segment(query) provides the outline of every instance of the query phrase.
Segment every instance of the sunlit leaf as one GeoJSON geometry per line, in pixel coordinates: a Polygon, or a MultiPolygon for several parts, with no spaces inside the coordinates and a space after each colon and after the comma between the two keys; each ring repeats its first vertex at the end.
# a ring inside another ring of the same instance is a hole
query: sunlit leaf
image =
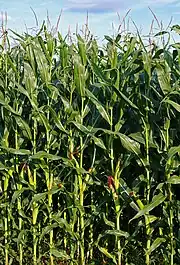
{"type": "Polygon", "coordinates": [[[131,152],[136,153],[134,154],[139,155],[141,153],[140,148],[140,144],[137,142],[131,139],[131,138],[124,134],[119,133],[119,134],[121,141],[122,144],[124,148],[131,152]]]}
{"type": "Polygon", "coordinates": [[[93,139],[95,144],[96,145],[105,150],[106,150],[106,148],[103,142],[103,140],[94,136],[93,135],[93,139]]]}
{"type": "Polygon", "coordinates": [[[32,153],[28,150],[22,149],[6,148],[2,146],[0,148],[4,149],[6,152],[16,155],[29,155],[32,153]]]}
{"type": "Polygon", "coordinates": [[[123,237],[128,238],[129,237],[129,233],[127,232],[125,232],[121,230],[109,230],[105,231],[105,234],[113,235],[119,237],[123,237]]]}
{"type": "Polygon", "coordinates": [[[44,159],[45,158],[51,160],[57,160],[61,159],[61,157],[51,154],[47,153],[44,151],[40,151],[38,152],[30,157],[32,158],[30,159],[44,159]]]}
{"type": "Polygon", "coordinates": [[[113,264],[118,264],[116,263],[116,259],[114,255],[110,254],[106,248],[100,247],[98,244],[98,248],[100,252],[101,252],[107,257],[111,259],[113,259],[111,260],[115,263],[113,264]]]}
{"type": "Polygon", "coordinates": [[[171,100],[167,100],[163,101],[173,106],[175,110],[176,109],[179,113],[180,111],[180,105],[177,103],[171,100]]]}
{"type": "Polygon", "coordinates": [[[50,251],[53,256],[60,258],[63,260],[69,260],[70,259],[69,255],[67,255],[66,251],[62,250],[58,250],[55,248],[51,248],[50,251]]]}
{"type": "Polygon", "coordinates": [[[169,159],[173,157],[176,153],[180,153],[180,144],[179,146],[175,146],[170,148],[168,152],[168,155],[169,159]]]}
{"type": "Polygon", "coordinates": [[[149,214],[150,210],[151,211],[156,207],[162,203],[166,198],[167,197],[162,194],[162,193],[158,193],[160,194],[154,196],[152,200],[152,202],[147,205],[145,205],[143,209],[138,212],[130,221],[131,223],[131,221],[140,217],[144,215],[149,214]]]}
{"type": "Polygon", "coordinates": [[[163,243],[167,241],[166,240],[165,238],[159,238],[159,237],[155,239],[146,253],[149,255],[155,250],[163,243]]]}
{"type": "Polygon", "coordinates": [[[100,116],[101,115],[110,125],[111,123],[110,117],[108,113],[102,105],[94,95],[88,90],[86,90],[87,95],[89,98],[93,103],[96,107],[99,112],[100,116]]]}
{"type": "Polygon", "coordinates": [[[167,183],[172,184],[180,184],[180,176],[176,176],[174,175],[170,177],[167,181],[167,183]]]}

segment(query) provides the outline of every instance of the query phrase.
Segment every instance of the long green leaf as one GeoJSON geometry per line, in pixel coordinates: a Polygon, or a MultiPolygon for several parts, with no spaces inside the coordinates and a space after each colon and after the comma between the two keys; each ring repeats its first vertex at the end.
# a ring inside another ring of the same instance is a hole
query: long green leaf
{"type": "Polygon", "coordinates": [[[129,237],[129,233],[121,230],[109,230],[105,231],[105,234],[112,235],[119,237],[123,237],[128,238],[129,237]]]}
{"type": "Polygon", "coordinates": [[[67,255],[66,251],[62,250],[58,250],[55,248],[51,248],[50,251],[50,253],[54,256],[58,258],[60,258],[64,261],[65,260],[69,260],[70,259],[69,255],[67,255]]]}
{"type": "Polygon", "coordinates": [[[162,66],[158,63],[156,66],[156,69],[159,83],[162,90],[165,95],[171,91],[171,86],[168,79],[167,74],[162,66]]]}
{"type": "Polygon", "coordinates": [[[98,244],[98,248],[100,252],[101,252],[107,257],[111,259],[113,259],[111,260],[115,263],[113,264],[117,264],[115,256],[109,253],[107,249],[103,247],[100,247],[98,244]]]}
{"type": "Polygon", "coordinates": [[[176,153],[180,153],[180,144],[179,146],[175,146],[170,148],[168,152],[168,158],[171,159],[176,153]]]}
{"type": "Polygon", "coordinates": [[[159,238],[159,237],[155,239],[150,247],[146,253],[149,255],[155,250],[163,243],[167,241],[166,240],[165,238],[159,238]]]}
{"type": "Polygon", "coordinates": [[[31,153],[29,150],[21,149],[8,148],[1,146],[0,147],[0,148],[4,150],[9,153],[16,155],[30,155],[31,153]]]}
{"type": "Polygon", "coordinates": [[[118,133],[119,136],[121,140],[121,142],[124,148],[131,152],[136,153],[134,154],[139,155],[141,152],[140,148],[140,144],[137,142],[133,140],[124,134],[118,133]]]}
{"type": "Polygon", "coordinates": [[[30,157],[32,158],[30,159],[42,159],[46,158],[50,160],[57,160],[61,159],[61,157],[51,154],[47,153],[44,151],[40,151],[38,152],[30,157]]]}
{"type": "Polygon", "coordinates": [[[177,103],[173,101],[168,99],[168,100],[163,101],[173,106],[173,108],[175,108],[179,113],[180,111],[180,105],[177,103]]]}
{"type": "Polygon", "coordinates": [[[172,184],[180,184],[180,176],[174,176],[176,175],[172,176],[167,180],[167,183],[172,184]]]}
{"type": "Polygon", "coordinates": [[[150,210],[151,211],[156,207],[162,203],[166,198],[167,197],[162,194],[163,193],[158,193],[160,194],[154,196],[151,203],[145,206],[144,207],[144,208],[137,213],[129,222],[131,222],[131,221],[140,217],[144,215],[149,214],[150,210]]]}
{"type": "Polygon", "coordinates": [[[139,110],[137,106],[124,94],[114,86],[113,85],[113,90],[114,90],[118,97],[122,98],[127,104],[127,105],[132,107],[133,109],[138,110],[139,110]]]}
{"type": "Polygon", "coordinates": [[[94,95],[88,90],[86,90],[87,95],[92,102],[96,107],[99,112],[99,113],[111,126],[111,122],[110,117],[108,113],[102,105],[94,95]]]}

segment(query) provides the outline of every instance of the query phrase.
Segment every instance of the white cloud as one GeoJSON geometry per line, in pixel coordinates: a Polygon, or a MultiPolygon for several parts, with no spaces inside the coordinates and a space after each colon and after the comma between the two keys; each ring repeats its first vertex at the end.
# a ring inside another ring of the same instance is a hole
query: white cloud
{"type": "Polygon", "coordinates": [[[130,8],[134,9],[144,7],[149,5],[150,6],[159,6],[169,4],[173,4],[179,2],[179,0],[139,0],[135,2],[134,0],[125,0],[127,1],[121,0],[67,0],[66,9],[67,10],[74,12],[83,12],[88,10],[89,11],[95,13],[115,12],[126,9],[130,8]]]}
{"type": "Polygon", "coordinates": [[[146,2],[154,4],[171,4],[177,2],[177,0],[146,0],[148,1],[144,1],[146,2]]]}
{"type": "Polygon", "coordinates": [[[90,11],[96,13],[107,12],[111,12],[116,11],[123,8],[123,9],[134,1],[130,0],[128,1],[131,3],[128,3],[123,0],[88,0],[68,0],[67,3],[67,7],[69,10],[70,11],[77,12],[77,11],[81,12],[89,10],[90,11]]]}
{"type": "Polygon", "coordinates": [[[45,6],[53,3],[53,1],[43,1],[45,2],[41,2],[40,5],[41,6],[45,6]]]}

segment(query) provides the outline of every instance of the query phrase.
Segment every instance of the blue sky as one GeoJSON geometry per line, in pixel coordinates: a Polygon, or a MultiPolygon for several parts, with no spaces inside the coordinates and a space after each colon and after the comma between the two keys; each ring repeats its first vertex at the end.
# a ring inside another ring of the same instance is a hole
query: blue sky
{"type": "MultiPolygon", "coordinates": [[[[89,27],[94,35],[103,38],[103,34],[110,35],[113,33],[112,24],[114,25],[114,29],[116,30],[128,10],[131,9],[129,16],[137,25],[142,32],[146,34],[149,32],[151,22],[153,18],[148,6],[154,11],[159,20],[163,22],[165,28],[168,25],[172,15],[173,19],[172,24],[180,23],[180,0],[0,0],[0,9],[1,13],[0,18],[2,21],[2,12],[7,12],[8,16],[8,27],[21,32],[26,30],[25,23],[28,28],[34,27],[36,24],[31,8],[35,11],[39,21],[39,25],[47,16],[47,9],[53,26],[55,24],[62,9],[62,14],[59,29],[62,34],[66,34],[69,26],[74,33],[77,23],[79,30],[82,26],[86,21],[87,9],[89,14],[89,27]],[[119,16],[118,18],[117,12],[119,16]]],[[[132,22],[130,24],[130,29],[134,30],[132,22]]],[[[153,27],[157,27],[157,23],[155,23],[153,27]]]]}

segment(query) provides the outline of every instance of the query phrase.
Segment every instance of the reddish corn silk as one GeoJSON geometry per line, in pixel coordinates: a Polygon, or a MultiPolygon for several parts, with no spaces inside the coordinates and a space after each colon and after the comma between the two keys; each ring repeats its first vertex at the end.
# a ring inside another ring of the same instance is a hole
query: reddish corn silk
{"type": "Polygon", "coordinates": [[[113,182],[113,177],[112,176],[108,176],[108,187],[110,188],[113,182]]]}
{"type": "Polygon", "coordinates": [[[131,197],[134,196],[134,192],[132,190],[129,194],[131,197]]]}
{"type": "Polygon", "coordinates": [[[24,162],[20,164],[19,169],[24,171],[26,174],[28,170],[28,164],[25,162],[24,162]]]}
{"type": "Polygon", "coordinates": [[[114,179],[112,176],[108,176],[108,187],[111,188],[113,187],[115,190],[114,179]]]}
{"type": "Polygon", "coordinates": [[[108,176],[108,183],[107,183],[110,190],[111,188],[112,193],[114,194],[114,198],[117,199],[118,197],[115,186],[114,181],[114,180],[113,176],[108,176]]]}
{"type": "Polygon", "coordinates": [[[58,183],[57,186],[59,189],[63,187],[64,186],[60,183],[58,183]]]}
{"type": "Polygon", "coordinates": [[[46,265],[46,259],[43,255],[42,257],[42,261],[43,265],[46,265]]]}

